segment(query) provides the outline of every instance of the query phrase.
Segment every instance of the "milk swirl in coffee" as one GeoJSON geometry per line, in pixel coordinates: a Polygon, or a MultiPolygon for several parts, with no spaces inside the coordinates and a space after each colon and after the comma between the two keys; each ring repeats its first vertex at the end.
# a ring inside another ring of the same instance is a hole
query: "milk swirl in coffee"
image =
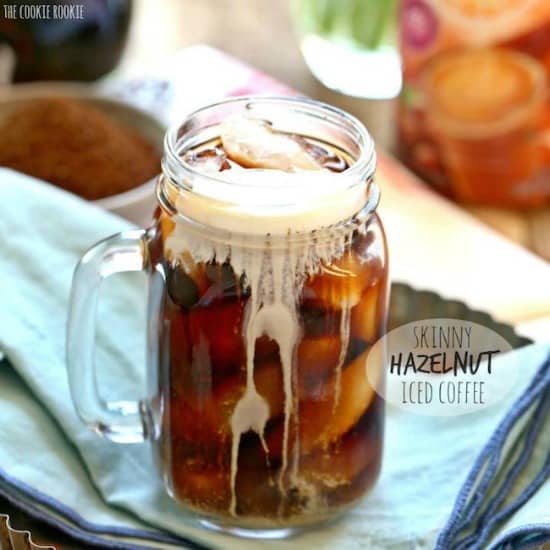
{"type": "Polygon", "coordinates": [[[161,209],[158,220],[163,255],[166,259],[167,297],[161,343],[167,353],[163,375],[169,382],[164,401],[163,423],[167,425],[162,458],[169,466],[169,486],[177,499],[206,514],[263,523],[303,524],[334,515],[361,497],[379,474],[382,432],[382,404],[367,379],[365,360],[371,345],[385,330],[387,303],[387,270],[382,229],[375,213],[362,213],[369,193],[368,182],[353,186],[346,172],[355,160],[344,151],[313,139],[276,130],[268,121],[238,117],[219,125],[217,136],[182,153],[182,161],[207,177],[196,179],[190,192],[174,187],[167,191],[174,210],[161,209]],[[212,228],[207,235],[201,228],[212,228]]]}

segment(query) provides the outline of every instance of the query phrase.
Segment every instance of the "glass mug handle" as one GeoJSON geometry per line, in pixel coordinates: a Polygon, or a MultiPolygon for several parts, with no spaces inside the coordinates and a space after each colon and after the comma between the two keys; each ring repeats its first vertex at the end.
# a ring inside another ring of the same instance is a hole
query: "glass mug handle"
{"type": "Polygon", "coordinates": [[[117,234],[101,241],[86,252],[77,265],[73,276],[67,331],[67,366],[70,390],[75,407],[80,418],[91,429],[113,441],[120,443],[135,443],[144,441],[149,435],[148,409],[144,401],[128,401],[106,402],[100,396],[97,384],[94,358],[96,313],[101,281],[106,278],[117,273],[149,270],[148,238],[145,230],[134,230],[117,234]]]}

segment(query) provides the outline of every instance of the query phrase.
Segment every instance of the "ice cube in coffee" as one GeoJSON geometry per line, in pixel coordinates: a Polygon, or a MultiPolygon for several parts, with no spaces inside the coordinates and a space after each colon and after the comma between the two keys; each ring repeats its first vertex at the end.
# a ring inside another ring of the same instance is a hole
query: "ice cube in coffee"
{"type": "Polygon", "coordinates": [[[378,477],[382,449],[383,405],[366,374],[365,360],[373,343],[382,335],[386,327],[388,283],[385,238],[375,211],[365,206],[369,199],[369,182],[354,170],[358,155],[343,145],[288,130],[267,119],[241,116],[224,121],[177,155],[196,182],[184,190],[166,181],[158,217],[159,264],[163,265],[166,281],[166,297],[159,339],[162,352],[160,393],[163,402],[161,456],[172,495],[187,506],[212,517],[234,519],[242,525],[302,525],[336,515],[363,496],[378,477]]]}

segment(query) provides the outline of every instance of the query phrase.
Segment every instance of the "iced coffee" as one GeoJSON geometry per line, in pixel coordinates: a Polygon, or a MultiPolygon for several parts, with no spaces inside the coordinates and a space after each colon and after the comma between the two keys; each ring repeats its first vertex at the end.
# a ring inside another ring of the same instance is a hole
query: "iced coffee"
{"type": "Polygon", "coordinates": [[[165,160],[165,173],[170,171],[169,163],[182,163],[184,176],[180,182],[166,174],[159,184],[158,255],[152,259],[164,273],[167,288],[158,338],[161,351],[159,386],[162,404],[160,453],[168,488],[177,500],[203,515],[245,526],[301,525],[336,516],[363,496],[376,480],[380,467],[383,430],[383,405],[366,373],[366,358],[373,343],[386,331],[388,289],[386,247],[383,231],[373,203],[372,171],[365,166],[359,148],[351,145],[352,135],[333,141],[308,132],[289,131],[283,117],[254,116],[243,112],[190,130],[191,137],[165,160]]]}

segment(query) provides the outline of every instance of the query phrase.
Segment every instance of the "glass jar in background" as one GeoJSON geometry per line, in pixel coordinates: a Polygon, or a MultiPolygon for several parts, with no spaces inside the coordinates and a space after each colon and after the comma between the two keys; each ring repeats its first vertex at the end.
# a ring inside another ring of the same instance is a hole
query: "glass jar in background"
{"type": "Polygon", "coordinates": [[[396,0],[293,0],[292,5],[296,28],[299,35],[301,51],[310,70],[317,79],[327,87],[350,96],[372,99],[387,99],[396,97],[400,93],[402,81],[400,59],[397,49],[396,0]]]}
{"type": "Polygon", "coordinates": [[[421,85],[427,103],[426,126],[435,138],[453,195],[460,201],[514,206],[519,203],[534,206],[544,203],[550,182],[550,147],[543,122],[547,91],[547,80],[544,68],[530,57],[512,50],[484,48],[454,52],[439,57],[426,68],[421,85]]]}
{"type": "Polygon", "coordinates": [[[404,80],[399,109],[399,150],[402,160],[441,192],[462,202],[511,207],[535,207],[550,203],[550,107],[548,89],[550,66],[550,4],[544,0],[506,0],[495,2],[483,0],[403,0],[400,12],[400,38],[404,80]]]}
{"type": "Polygon", "coordinates": [[[76,3],[68,0],[30,0],[23,3],[1,2],[4,4],[14,4],[17,10],[24,4],[30,8],[42,6],[65,8],[82,7],[82,18],[73,18],[45,19],[20,17],[18,11],[16,19],[8,19],[3,12],[0,21],[0,42],[13,50],[15,62],[12,78],[16,82],[54,80],[93,81],[114,69],[120,60],[126,41],[131,17],[132,5],[131,0],[80,0],[76,3]]]}
{"type": "Polygon", "coordinates": [[[386,240],[376,209],[380,192],[373,180],[375,165],[374,144],[362,124],[341,111],[307,99],[238,98],[198,110],[166,134],[163,173],[157,185],[159,208],[152,229],[113,236],[87,251],[75,272],[69,318],[67,355],[71,392],[81,418],[91,427],[118,443],[148,440],[153,444],[168,494],[198,515],[204,525],[243,535],[262,537],[286,536],[298,528],[334,518],[354,504],[369,490],[378,477],[382,453],[384,406],[373,385],[384,383],[381,364],[377,383],[367,376],[366,359],[373,345],[386,331],[389,286],[386,240]],[[141,402],[105,404],[98,395],[93,374],[93,317],[101,278],[117,272],[144,270],[150,274],[148,363],[149,393],[141,402]],[[237,120],[237,128],[252,128],[252,140],[234,148],[232,157],[222,148],[232,141],[219,136],[237,120]],[[262,169],[248,163],[256,150],[258,159],[303,168],[298,170],[262,169]],[[273,157],[259,139],[267,134],[273,157]],[[292,156],[284,155],[286,143],[292,156]]]}

